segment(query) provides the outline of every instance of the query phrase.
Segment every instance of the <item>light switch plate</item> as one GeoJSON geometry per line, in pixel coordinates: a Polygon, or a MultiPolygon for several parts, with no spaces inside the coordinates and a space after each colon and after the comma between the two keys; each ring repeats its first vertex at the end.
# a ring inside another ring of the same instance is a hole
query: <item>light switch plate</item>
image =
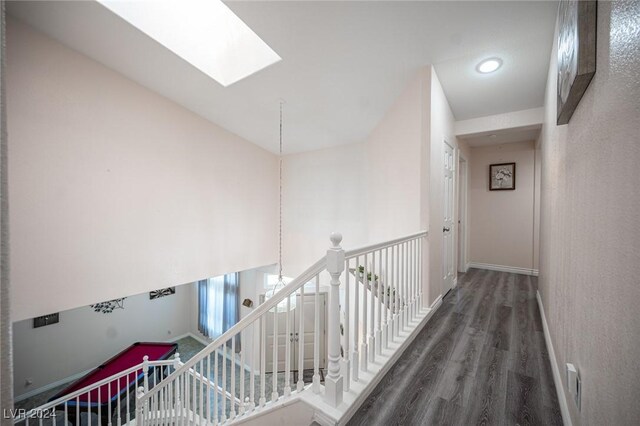
{"type": "Polygon", "coordinates": [[[567,376],[567,388],[569,392],[574,398],[578,410],[580,410],[581,392],[581,381],[579,376],[577,370],[573,364],[567,362],[566,366],[567,376]]]}

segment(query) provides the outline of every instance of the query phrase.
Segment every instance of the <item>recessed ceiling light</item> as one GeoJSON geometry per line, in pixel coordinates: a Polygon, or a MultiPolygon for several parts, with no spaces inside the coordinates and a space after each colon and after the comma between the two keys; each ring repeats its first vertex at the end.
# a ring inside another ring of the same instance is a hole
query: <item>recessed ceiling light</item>
{"type": "Polygon", "coordinates": [[[173,0],[135,1],[97,0],[105,7],[195,67],[226,87],[282,59],[275,52],[220,0],[184,0],[178,3],[173,0]]]}
{"type": "Polygon", "coordinates": [[[502,60],[499,58],[490,58],[485,60],[484,60],[477,65],[476,70],[480,73],[486,74],[494,72],[499,69],[502,65],[502,60]]]}

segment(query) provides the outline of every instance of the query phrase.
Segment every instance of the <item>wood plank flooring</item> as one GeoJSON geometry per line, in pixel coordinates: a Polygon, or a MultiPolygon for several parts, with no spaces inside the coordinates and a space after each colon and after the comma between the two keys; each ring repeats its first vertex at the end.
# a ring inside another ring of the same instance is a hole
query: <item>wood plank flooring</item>
{"type": "Polygon", "coordinates": [[[518,274],[471,269],[458,277],[459,285],[444,298],[443,303],[414,341],[366,400],[348,424],[357,425],[562,425],[562,421],[536,299],[537,278],[518,274]]]}

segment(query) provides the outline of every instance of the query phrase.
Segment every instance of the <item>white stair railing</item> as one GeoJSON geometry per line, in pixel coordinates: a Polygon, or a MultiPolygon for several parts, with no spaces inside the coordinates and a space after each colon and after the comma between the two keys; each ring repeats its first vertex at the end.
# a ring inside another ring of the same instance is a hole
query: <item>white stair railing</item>
{"type": "Polygon", "coordinates": [[[49,412],[63,412],[65,424],[120,425],[132,421],[134,412],[137,426],[156,425],[220,424],[240,419],[303,393],[320,395],[327,404],[344,409],[343,394],[350,391],[352,383],[360,381],[362,372],[380,372],[379,368],[371,370],[370,366],[386,356],[392,342],[399,343],[416,323],[411,323],[422,315],[423,247],[428,233],[422,232],[345,252],[340,246],[342,236],[334,233],[330,237],[332,244],[325,256],[185,363],[181,362],[177,353],[174,360],[148,361],[147,357],[138,365],[16,417],[14,423],[28,425],[30,421],[42,425],[49,412]],[[100,390],[107,386],[108,394],[117,386],[118,396],[104,405],[100,390]],[[313,316],[305,314],[305,300],[313,296],[313,316]],[[326,313],[320,297],[326,293],[329,297],[326,313]],[[326,336],[320,331],[326,314],[326,336]],[[277,333],[280,326],[284,326],[285,335],[277,333]],[[312,317],[313,332],[307,328],[312,317]]]}
{"type": "Polygon", "coordinates": [[[237,420],[305,392],[319,393],[328,404],[337,408],[343,402],[343,394],[359,377],[400,335],[417,316],[422,307],[422,255],[426,231],[345,252],[340,246],[342,237],[338,234],[331,234],[332,245],[322,258],[223,334],[156,386],[138,396],[138,424],[219,424],[237,420]],[[305,331],[305,297],[314,296],[313,334],[305,331]],[[322,309],[320,294],[328,289],[326,350],[322,350],[325,336],[321,334],[322,309]],[[365,281],[371,276],[371,285],[354,285],[357,279],[365,281]],[[304,377],[305,366],[313,367],[311,377],[304,377]],[[356,271],[355,275],[347,273],[340,283],[344,269],[356,271]],[[291,331],[293,326],[298,330],[297,339],[291,331]],[[284,327],[286,334],[278,333],[278,327],[284,327]],[[326,354],[327,364],[320,368],[326,354]]]}
{"type": "Polygon", "coordinates": [[[65,422],[61,424],[88,425],[114,424],[118,426],[129,422],[135,417],[136,401],[135,396],[137,391],[147,390],[170,375],[172,371],[182,365],[177,353],[174,359],[151,361],[145,355],[141,363],[104,379],[35,408],[24,412],[16,412],[13,423],[27,426],[31,423],[40,425],[46,424],[59,424],[60,417],[65,422]]]}

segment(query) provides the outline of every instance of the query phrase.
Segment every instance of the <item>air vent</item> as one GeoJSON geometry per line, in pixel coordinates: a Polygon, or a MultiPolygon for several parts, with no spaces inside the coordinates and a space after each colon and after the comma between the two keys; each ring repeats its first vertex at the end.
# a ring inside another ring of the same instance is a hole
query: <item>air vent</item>
{"type": "Polygon", "coordinates": [[[57,323],[59,322],[59,313],[53,313],[55,314],[51,314],[34,318],[33,321],[33,328],[37,328],[57,323]]]}

